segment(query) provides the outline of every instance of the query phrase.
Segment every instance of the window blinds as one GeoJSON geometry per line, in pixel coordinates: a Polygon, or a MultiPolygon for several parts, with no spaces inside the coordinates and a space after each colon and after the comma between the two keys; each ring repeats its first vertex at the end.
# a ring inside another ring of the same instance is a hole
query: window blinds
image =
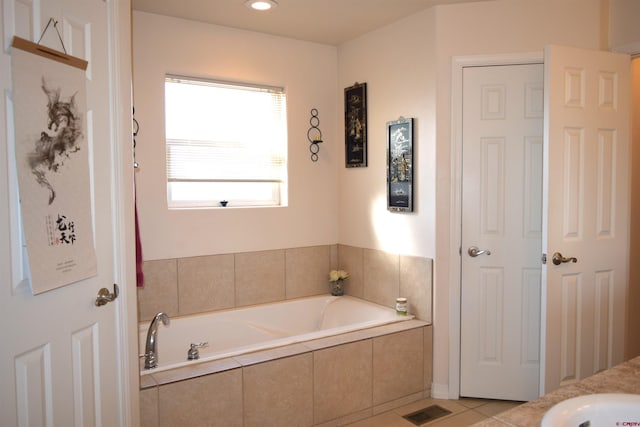
{"type": "Polygon", "coordinates": [[[167,171],[169,182],[266,182],[281,183],[286,180],[286,100],[283,88],[249,86],[230,83],[188,79],[177,77],[166,77],[165,92],[167,171]]]}

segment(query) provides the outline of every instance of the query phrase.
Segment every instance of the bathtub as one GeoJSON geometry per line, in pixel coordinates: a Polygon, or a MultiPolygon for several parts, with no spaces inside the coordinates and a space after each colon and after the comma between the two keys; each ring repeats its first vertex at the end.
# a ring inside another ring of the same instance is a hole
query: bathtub
{"type": "MultiPolygon", "coordinates": [[[[327,296],[323,295],[254,306],[172,318],[168,326],[159,325],[157,340],[158,368],[145,370],[141,368],[141,375],[148,374],[198,363],[210,361],[344,333],[411,319],[411,315],[398,315],[395,310],[349,296],[327,296]],[[206,346],[199,349],[200,358],[196,360],[187,360],[187,354],[191,343],[208,342],[206,346]]],[[[149,322],[144,322],[139,325],[140,354],[144,353],[144,349],[149,322]]]]}

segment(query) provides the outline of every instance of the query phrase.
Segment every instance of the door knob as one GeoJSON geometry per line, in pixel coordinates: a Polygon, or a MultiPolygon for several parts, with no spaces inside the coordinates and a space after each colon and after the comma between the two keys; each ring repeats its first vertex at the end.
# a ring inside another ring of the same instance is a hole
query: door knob
{"type": "Polygon", "coordinates": [[[98,291],[98,295],[95,301],[95,306],[101,306],[105,305],[110,302],[114,301],[119,295],[119,289],[117,285],[118,284],[114,284],[114,292],[112,293],[106,288],[102,288],[98,291]]]}
{"type": "Polygon", "coordinates": [[[554,265],[559,265],[562,263],[568,263],[570,262],[577,263],[577,258],[573,257],[565,258],[561,253],[557,252],[555,253],[554,253],[552,257],[552,261],[554,265]]]}
{"type": "Polygon", "coordinates": [[[491,252],[488,250],[481,250],[477,247],[476,246],[472,246],[468,248],[468,254],[472,257],[476,257],[482,254],[491,255],[491,252]]]}

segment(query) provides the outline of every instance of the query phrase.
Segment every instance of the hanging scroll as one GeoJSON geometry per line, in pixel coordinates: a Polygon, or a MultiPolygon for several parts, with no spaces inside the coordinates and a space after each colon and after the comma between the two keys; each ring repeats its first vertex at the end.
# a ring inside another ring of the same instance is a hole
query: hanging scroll
{"type": "Polygon", "coordinates": [[[15,150],[23,228],[29,261],[32,292],[37,294],[94,276],[97,272],[92,223],[87,124],[85,61],[15,37],[12,52],[13,103],[15,134],[15,150]]]}

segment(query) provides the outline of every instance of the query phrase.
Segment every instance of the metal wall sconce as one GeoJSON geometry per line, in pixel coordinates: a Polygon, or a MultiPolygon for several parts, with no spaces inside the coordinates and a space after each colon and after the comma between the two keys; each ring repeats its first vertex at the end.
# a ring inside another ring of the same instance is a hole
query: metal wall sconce
{"type": "Polygon", "coordinates": [[[311,117],[309,121],[311,127],[308,129],[307,136],[310,143],[309,149],[311,154],[311,160],[316,163],[318,159],[318,153],[320,148],[319,144],[323,142],[322,137],[322,133],[318,126],[320,122],[318,116],[318,110],[314,107],[311,111],[311,117]]]}
{"type": "Polygon", "coordinates": [[[132,136],[133,142],[133,150],[134,168],[137,169],[139,168],[139,164],[136,160],[135,154],[136,146],[136,138],[139,132],[139,124],[137,120],[135,118],[135,108],[133,108],[132,111],[132,124],[133,138],[132,136]]]}

